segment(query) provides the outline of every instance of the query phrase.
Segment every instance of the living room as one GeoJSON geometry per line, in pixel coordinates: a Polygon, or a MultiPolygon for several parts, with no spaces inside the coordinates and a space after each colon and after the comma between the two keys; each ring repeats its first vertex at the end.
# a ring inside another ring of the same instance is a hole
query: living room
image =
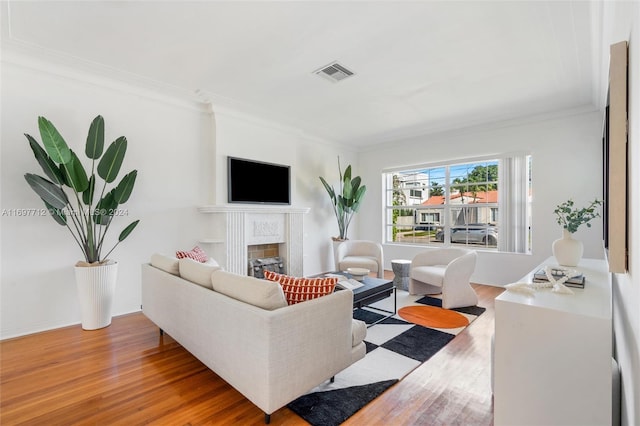
{"type": "MultiPolygon", "coordinates": [[[[351,165],[369,189],[348,237],[382,242],[389,271],[391,259],[411,259],[422,247],[393,244],[383,240],[382,173],[388,169],[524,151],[532,155],[533,185],[531,253],[522,254],[480,249],[473,283],[500,287],[516,281],[551,254],[551,244],[561,234],[552,212],[557,204],[571,197],[582,203],[602,195],[602,132],[608,72],[608,46],[621,40],[629,41],[629,212],[629,265],[627,273],[613,274],[615,349],[622,380],[622,425],[640,422],[640,313],[638,212],[639,179],[636,164],[640,164],[639,76],[640,16],[637,2],[596,2],[585,8],[580,2],[570,3],[578,30],[593,38],[593,68],[567,78],[579,80],[590,76],[591,96],[567,103],[559,86],[556,106],[535,110],[537,104],[548,106],[527,91],[526,102],[504,105],[493,114],[482,109],[481,97],[465,99],[462,75],[448,85],[462,87],[449,102],[471,115],[439,117],[437,104],[417,113],[409,105],[397,115],[435,115],[440,122],[428,128],[412,123],[399,130],[377,126],[389,112],[379,104],[387,99],[369,94],[367,87],[347,86],[351,96],[371,99],[370,126],[379,133],[337,134],[334,128],[348,129],[349,115],[326,124],[319,122],[313,131],[286,120],[278,121],[264,109],[234,100],[232,94],[208,92],[198,70],[183,70],[194,82],[188,88],[135,74],[135,69],[144,69],[135,57],[172,63],[171,52],[152,54],[158,42],[174,46],[171,31],[162,40],[139,40],[129,52],[124,40],[115,49],[101,38],[86,37],[86,43],[97,43],[94,56],[74,57],[73,43],[82,43],[85,36],[72,37],[71,45],[55,46],[56,35],[47,22],[59,6],[62,17],[78,4],[2,2],[2,147],[2,224],[1,340],[78,324],[80,315],[72,266],[80,255],[63,227],[54,226],[49,217],[9,214],[18,209],[36,209],[42,206],[23,179],[25,173],[39,171],[22,134],[38,135],[38,115],[49,118],[75,150],[81,151],[91,119],[103,115],[107,141],[125,135],[130,143],[123,170],[139,169],[137,186],[118,224],[120,228],[137,218],[141,225],[112,254],[120,265],[113,315],[140,311],[140,267],[154,253],[171,253],[198,245],[212,251],[216,249],[200,241],[208,237],[210,217],[198,211],[198,206],[227,205],[227,156],[255,159],[292,166],[292,208],[305,208],[303,238],[303,275],[311,275],[333,269],[332,238],[337,231],[330,202],[318,176],[337,182],[337,159],[351,165]],[[119,69],[115,64],[124,57],[133,60],[129,69],[119,69]],[[510,115],[518,106],[535,112],[510,115]],[[594,25],[587,31],[579,26],[594,25]]],[[[586,258],[602,258],[603,221],[597,220],[591,228],[582,228],[575,236],[584,243],[586,258]]],[[[315,92],[336,90],[349,84],[349,80],[335,84],[321,80],[305,68],[315,92]]],[[[486,103],[502,91],[499,75],[484,82],[486,103]]],[[[103,17],[92,24],[104,34],[116,30],[108,17],[115,9],[105,8],[103,17]]],[[[348,63],[348,48],[341,53],[323,52],[314,66],[323,66],[340,53],[348,63]]],[[[254,67],[269,70],[271,58],[252,52],[256,57],[254,67]]],[[[472,24],[468,10],[456,25],[472,24]]],[[[462,38],[489,38],[486,34],[466,35],[462,38]]],[[[367,70],[356,66],[354,80],[367,70]]],[[[226,48],[233,53],[234,41],[224,41],[226,48]]],[[[274,110],[283,101],[273,96],[274,110]]],[[[243,49],[249,41],[243,39],[236,42],[243,49]]],[[[220,74],[239,72],[233,66],[220,74]]],[[[245,91],[250,92],[253,84],[249,78],[245,91]]],[[[353,111],[354,121],[365,112],[353,111]]],[[[365,63],[358,53],[352,61],[365,63]]],[[[328,105],[319,105],[310,110],[317,112],[328,105]]],[[[202,50],[189,55],[207,55],[202,50]]],[[[566,52],[548,53],[565,57],[566,52]]]]}

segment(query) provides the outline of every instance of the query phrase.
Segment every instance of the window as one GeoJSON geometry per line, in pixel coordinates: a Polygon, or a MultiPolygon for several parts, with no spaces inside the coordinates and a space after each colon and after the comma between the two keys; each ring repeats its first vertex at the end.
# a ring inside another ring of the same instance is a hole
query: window
{"type": "Polygon", "coordinates": [[[410,190],[410,197],[412,198],[416,198],[421,199],[422,197],[422,190],[410,190]]]}
{"type": "Polygon", "coordinates": [[[411,169],[393,170],[384,173],[386,207],[385,212],[385,226],[386,242],[405,244],[421,244],[437,246],[470,246],[502,251],[524,253],[530,252],[530,197],[531,191],[530,156],[522,154],[503,157],[415,167],[411,169]]]}

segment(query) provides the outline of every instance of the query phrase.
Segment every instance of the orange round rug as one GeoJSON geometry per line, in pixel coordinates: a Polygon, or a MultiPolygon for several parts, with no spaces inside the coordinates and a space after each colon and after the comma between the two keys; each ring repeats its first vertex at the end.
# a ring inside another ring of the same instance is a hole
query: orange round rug
{"type": "Polygon", "coordinates": [[[455,328],[467,326],[469,322],[465,316],[455,311],[432,306],[407,306],[398,310],[399,316],[410,322],[427,327],[438,328],[455,328]]]}

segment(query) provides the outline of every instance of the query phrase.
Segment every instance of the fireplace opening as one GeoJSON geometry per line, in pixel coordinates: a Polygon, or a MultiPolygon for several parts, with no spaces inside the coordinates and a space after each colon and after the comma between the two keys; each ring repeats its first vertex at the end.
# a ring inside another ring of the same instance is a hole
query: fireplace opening
{"type": "Polygon", "coordinates": [[[283,258],[279,256],[280,248],[280,244],[263,244],[259,245],[252,245],[248,246],[248,257],[249,261],[248,270],[248,275],[258,278],[264,278],[264,271],[267,270],[278,273],[286,274],[285,262],[283,258]]]}

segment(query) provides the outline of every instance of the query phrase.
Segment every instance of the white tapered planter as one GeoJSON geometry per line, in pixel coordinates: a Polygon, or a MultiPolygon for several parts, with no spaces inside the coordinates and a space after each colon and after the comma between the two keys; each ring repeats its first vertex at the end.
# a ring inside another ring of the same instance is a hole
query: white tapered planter
{"type": "Polygon", "coordinates": [[[112,312],[112,304],[115,292],[115,288],[117,276],[117,262],[112,262],[104,265],[94,266],[75,266],[75,274],[79,300],[81,308],[81,316],[82,328],[85,330],[93,330],[106,327],[111,324],[112,312]]]}
{"type": "Polygon", "coordinates": [[[338,260],[338,249],[339,245],[345,241],[347,240],[338,240],[332,239],[332,244],[334,260],[334,269],[335,271],[339,271],[338,260]]]}

